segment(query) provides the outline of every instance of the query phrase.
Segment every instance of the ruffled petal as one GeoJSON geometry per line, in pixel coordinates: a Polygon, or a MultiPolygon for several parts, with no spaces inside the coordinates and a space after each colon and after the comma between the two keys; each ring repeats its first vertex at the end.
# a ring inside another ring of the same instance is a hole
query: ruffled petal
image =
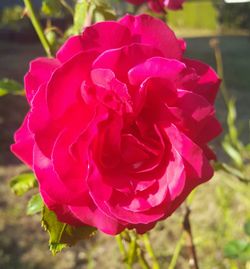
{"type": "Polygon", "coordinates": [[[85,205],[80,207],[75,206],[71,206],[70,209],[73,214],[80,220],[84,223],[88,225],[93,226],[97,228],[103,232],[112,235],[120,234],[119,233],[127,227],[120,223],[116,220],[108,216],[99,209],[93,202],[90,196],[87,197],[85,197],[85,205]]]}
{"type": "Polygon", "coordinates": [[[80,206],[84,204],[84,200],[83,199],[86,195],[87,190],[87,186],[83,185],[81,189],[72,191],[67,188],[60,179],[54,170],[51,160],[44,156],[43,154],[36,145],[34,145],[33,154],[34,158],[33,159],[33,169],[38,181],[41,192],[45,192],[53,201],[58,204],[62,204],[80,206]]]}
{"type": "Polygon", "coordinates": [[[53,73],[53,75],[50,80],[47,87],[47,97],[48,107],[50,112],[53,119],[57,119],[61,117],[66,111],[70,107],[79,100],[81,93],[81,86],[84,80],[90,80],[90,71],[91,65],[93,61],[97,55],[97,51],[89,51],[78,54],[65,63],[53,73]]]}
{"type": "Polygon", "coordinates": [[[217,93],[218,92],[221,81],[215,71],[209,66],[204,63],[200,62],[200,61],[188,59],[186,58],[187,59],[183,59],[183,61],[187,66],[189,68],[193,68],[199,76],[198,80],[195,84],[195,88],[192,90],[196,93],[205,97],[210,103],[214,104],[217,93]]]}
{"type": "Polygon", "coordinates": [[[30,62],[30,67],[28,72],[25,76],[24,81],[26,93],[26,95],[28,102],[31,102],[32,98],[39,88],[43,83],[47,83],[54,71],[60,66],[60,62],[59,61],[55,59],[45,58],[38,58],[30,62]]]}
{"type": "Polygon", "coordinates": [[[213,175],[213,170],[207,158],[202,149],[183,133],[178,130],[172,123],[169,127],[165,127],[165,131],[169,139],[172,146],[179,154],[182,158],[184,162],[185,166],[185,170],[187,177],[187,181],[195,181],[197,185],[210,179],[213,175]]]}
{"type": "Polygon", "coordinates": [[[119,48],[118,49],[108,50],[103,53],[97,58],[93,64],[93,68],[96,69],[100,68],[107,69],[111,69],[115,74],[117,79],[123,82],[128,82],[128,71],[133,67],[143,62],[149,58],[156,56],[161,56],[161,52],[155,48],[147,45],[141,44],[132,44],[132,45],[119,48]]]}
{"type": "Polygon", "coordinates": [[[147,44],[157,49],[159,49],[166,58],[180,59],[182,56],[182,51],[177,38],[172,30],[162,21],[146,14],[143,14],[138,16],[127,15],[122,18],[119,22],[123,25],[127,26],[130,30],[132,37],[133,42],[143,44],[147,44]]]}
{"type": "Polygon", "coordinates": [[[16,132],[14,136],[15,143],[11,145],[11,151],[21,160],[30,167],[32,167],[33,163],[33,154],[34,140],[34,136],[30,131],[28,125],[28,123],[29,113],[28,113],[25,118],[21,126],[16,132]]]}

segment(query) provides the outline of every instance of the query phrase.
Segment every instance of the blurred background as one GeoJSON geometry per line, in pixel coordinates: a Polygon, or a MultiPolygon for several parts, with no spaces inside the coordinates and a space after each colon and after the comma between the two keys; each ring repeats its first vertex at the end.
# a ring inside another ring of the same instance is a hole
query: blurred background
{"type": "MultiPolygon", "coordinates": [[[[166,15],[158,15],[170,25],[179,37],[184,37],[187,43],[186,56],[199,59],[213,66],[224,79],[222,90],[217,102],[217,114],[224,127],[224,133],[214,142],[213,147],[223,165],[210,182],[198,188],[188,201],[192,211],[191,218],[195,243],[201,269],[250,269],[250,239],[249,235],[250,201],[249,183],[250,165],[249,161],[250,149],[250,23],[250,3],[235,3],[227,4],[223,1],[187,0],[181,11],[168,11],[166,15]]],[[[23,78],[28,69],[29,60],[45,54],[29,20],[21,0],[0,0],[0,269],[38,269],[53,268],[57,269],[104,268],[118,269],[122,267],[118,248],[114,239],[100,233],[87,241],[80,242],[77,246],[67,249],[53,257],[48,248],[48,235],[40,226],[40,215],[26,216],[26,205],[33,192],[21,198],[14,195],[9,186],[10,179],[19,173],[28,170],[8,151],[13,139],[13,134],[20,125],[28,109],[25,97],[14,92],[10,93],[5,89],[9,86],[22,88],[23,78]]],[[[188,248],[186,242],[179,239],[182,230],[183,208],[181,207],[173,216],[157,225],[150,235],[156,255],[163,269],[167,267],[175,254],[177,259],[173,268],[187,269],[188,248]]],[[[72,34],[72,24],[76,24],[69,7],[73,8],[74,1],[48,0],[32,0],[46,33],[48,40],[57,48],[62,40],[72,34]]],[[[137,13],[148,12],[147,5],[135,7],[122,0],[106,1],[121,15],[127,12],[137,13]]],[[[108,18],[112,15],[107,7],[108,18]]],[[[97,11],[96,20],[101,19],[97,11]]]]}

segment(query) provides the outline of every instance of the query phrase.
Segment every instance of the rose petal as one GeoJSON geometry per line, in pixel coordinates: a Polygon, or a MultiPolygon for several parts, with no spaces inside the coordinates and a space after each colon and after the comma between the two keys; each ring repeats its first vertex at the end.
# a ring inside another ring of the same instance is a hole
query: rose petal
{"type": "Polygon", "coordinates": [[[196,86],[193,90],[194,92],[203,96],[211,103],[214,104],[214,103],[220,84],[221,81],[213,69],[209,66],[199,61],[195,60],[187,59],[187,58],[182,61],[190,68],[194,68],[196,72],[200,77],[198,81],[196,82],[196,86]]]}
{"type": "Polygon", "coordinates": [[[123,25],[127,26],[130,30],[132,37],[133,42],[150,45],[155,48],[160,50],[164,56],[167,58],[180,59],[182,55],[182,51],[179,45],[179,43],[173,31],[162,21],[146,14],[144,14],[137,16],[127,15],[122,18],[119,22],[123,25]]]}
{"type": "Polygon", "coordinates": [[[47,97],[48,107],[50,112],[53,119],[57,119],[63,115],[69,107],[76,103],[79,97],[80,97],[81,85],[84,80],[90,79],[90,68],[93,61],[97,55],[97,51],[89,51],[87,52],[83,52],[75,56],[65,63],[53,73],[53,75],[50,80],[47,87],[47,97]]]}
{"type": "Polygon", "coordinates": [[[34,138],[33,134],[30,131],[28,126],[28,122],[29,114],[27,114],[21,126],[16,132],[14,136],[15,143],[11,145],[11,151],[21,160],[30,167],[32,167],[33,161],[33,154],[34,138]]]}
{"type": "Polygon", "coordinates": [[[34,95],[39,88],[43,83],[47,83],[54,71],[60,66],[60,62],[59,61],[55,59],[45,58],[38,58],[30,62],[30,67],[28,73],[25,75],[24,80],[26,95],[28,102],[32,102],[31,101],[34,95]]]}

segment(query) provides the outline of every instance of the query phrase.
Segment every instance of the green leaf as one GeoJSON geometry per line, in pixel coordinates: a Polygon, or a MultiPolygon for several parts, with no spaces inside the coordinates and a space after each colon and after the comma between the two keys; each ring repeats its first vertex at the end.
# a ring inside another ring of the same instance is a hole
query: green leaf
{"type": "Polygon", "coordinates": [[[248,260],[250,259],[250,245],[248,242],[241,240],[234,240],[225,245],[224,250],[224,254],[227,258],[231,259],[248,260]]]}
{"type": "Polygon", "coordinates": [[[24,93],[23,86],[19,83],[15,81],[10,79],[5,78],[1,80],[0,81],[0,96],[3,96],[7,94],[22,94],[24,93]]]}
{"type": "Polygon", "coordinates": [[[116,19],[115,11],[110,7],[106,1],[100,0],[94,0],[93,3],[95,5],[94,14],[94,18],[95,22],[98,22],[108,20],[112,20],[116,19]]]}
{"type": "Polygon", "coordinates": [[[85,20],[86,20],[87,14],[89,7],[90,4],[86,0],[77,1],[77,2],[75,6],[74,21],[74,33],[77,34],[81,33],[82,32],[85,20]]]}
{"type": "Polygon", "coordinates": [[[15,194],[20,196],[22,195],[31,189],[38,186],[37,183],[36,179],[33,173],[23,173],[11,179],[10,186],[12,190],[15,194]]]}
{"type": "Polygon", "coordinates": [[[239,141],[239,136],[238,129],[236,125],[237,115],[236,104],[236,100],[233,98],[231,98],[228,103],[228,112],[227,116],[228,134],[228,138],[229,138],[231,143],[236,149],[240,150],[242,147],[243,146],[240,140],[239,141]]]}
{"type": "Polygon", "coordinates": [[[86,225],[78,227],[76,227],[60,222],[57,218],[54,212],[49,210],[48,208],[44,206],[43,213],[42,221],[42,225],[49,234],[50,237],[49,242],[49,246],[52,253],[54,255],[59,252],[64,248],[68,246],[71,246],[75,244],[80,240],[85,239],[91,237],[96,229],[92,227],[86,225]]]}
{"type": "Polygon", "coordinates": [[[247,220],[244,226],[244,230],[246,234],[250,236],[250,219],[248,220],[247,220]]]}
{"type": "Polygon", "coordinates": [[[57,0],[43,0],[42,3],[41,12],[45,15],[50,17],[54,16],[57,17],[61,15],[62,8],[60,2],[57,0]]]}
{"type": "Polygon", "coordinates": [[[29,201],[27,207],[27,215],[33,215],[42,211],[43,207],[43,201],[40,194],[39,193],[34,195],[33,195],[31,199],[29,201]]]}
{"type": "Polygon", "coordinates": [[[243,160],[241,155],[237,149],[231,145],[228,141],[224,140],[222,144],[223,148],[225,151],[238,167],[243,167],[243,160]]]}

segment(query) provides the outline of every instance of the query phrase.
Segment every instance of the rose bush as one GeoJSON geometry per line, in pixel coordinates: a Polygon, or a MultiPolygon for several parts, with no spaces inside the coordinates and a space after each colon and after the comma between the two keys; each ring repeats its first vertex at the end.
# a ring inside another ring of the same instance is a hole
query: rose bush
{"type": "Polygon", "coordinates": [[[174,34],[162,21],[146,15],[135,16],[127,15],[117,22],[111,21],[98,23],[86,28],[82,34],[68,39],[58,52],[55,58],[39,58],[31,62],[29,71],[25,77],[25,87],[30,109],[22,125],[15,135],[15,142],[12,146],[12,151],[33,170],[38,180],[41,194],[46,205],[57,214],[58,220],[73,225],[87,224],[109,234],[116,234],[127,228],[135,228],[140,234],[152,228],[156,222],[169,216],[183,201],[193,188],[211,178],[214,173],[209,161],[216,157],[206,144],[220,133],[221,128],[215,116],[214,103],[220,82],[215,72],[206,64],[182,57],[186,46],[183,40],[178,40],[174,34]]]}
{"type": "Polygon", "coordinates": [[[182,4],[183,4],[185,0],[126,0],[126,1],[131,3],[135,5],[139,5],[144,3],[147,2],[148,2],[149,7],[154,11],[156,12],[160,12],[164,11],[165,8],[173,10],[177,10],[182,8],[182,4]]]}

